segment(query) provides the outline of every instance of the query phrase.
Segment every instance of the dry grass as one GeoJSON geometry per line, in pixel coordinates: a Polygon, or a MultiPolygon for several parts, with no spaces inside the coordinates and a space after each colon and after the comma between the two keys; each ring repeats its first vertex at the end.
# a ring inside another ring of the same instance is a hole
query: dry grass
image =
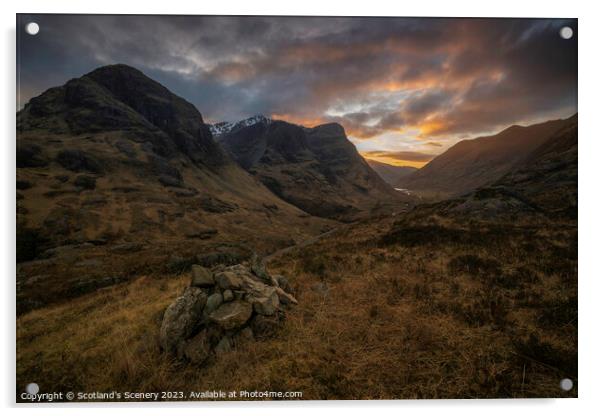
{"type": "Polygon", "coordinates": [[[374,399],[524,397],[575,397],[578,389],[565,393],[559,389],[559,380],[567,376],[577,383],[576,354],[576,250],[572,243],[576,231],[569,228],[508,229],[507,235],[476,243],[480,238],[468,238],[463,244],[446,241],[414,244],[380,243],[379,236],[389,233],[390,220],[349,227],[315,244],[273,260],[269,269],[289,276],[301,304],[288,312],[286,323],[277,338],[247,344],[202,368],[174,362],[160,352],[156,342],[162,311],[187,284],[187,276],[163,279],[142,277],[130,283],[108,288],[64,304],[37,310],[20,317],[17,324],[17,372],[18,392],[27,382],[38,381],[43,391],[190,391],[218,390],[303,391],[303,399],[374,399]]]}

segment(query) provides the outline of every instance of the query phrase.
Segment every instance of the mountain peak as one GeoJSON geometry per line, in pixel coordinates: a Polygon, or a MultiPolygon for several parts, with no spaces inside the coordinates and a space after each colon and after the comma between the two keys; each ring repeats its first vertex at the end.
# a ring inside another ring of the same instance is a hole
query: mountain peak
{"type": "Polygon", "coordinates": [[[258,114],[239,121],[235,122],[224,121],[213,124],[208,125],[210,130],[214,137],[223,135],[240,129],[246,127],[262,123],[268,126],[273,120],[264,115],[258,114]]]}
{"type": "Polygon", "coordinates": [[[139,75],[144,76],[143,72],[131,66],[124,64],[119,63],[117,64],[112,64],[99,67],[95,69],[86,75],[96,74],[111,73],[126,73],[139,75]]]}
{"type": "Polygon", "coordinates": [[[327,123],[316,126],[311,129],[314,133],[318,133],[325,136],[342,137],[346,138],[346,135],[344,127],[338,123],[333,122],[327,123]]]}

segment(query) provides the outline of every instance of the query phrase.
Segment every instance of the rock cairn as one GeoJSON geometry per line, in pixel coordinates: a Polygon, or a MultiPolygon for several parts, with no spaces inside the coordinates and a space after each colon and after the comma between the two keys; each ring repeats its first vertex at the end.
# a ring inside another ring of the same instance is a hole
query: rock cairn
{"type": "Polygon", "coordinates": [[[273,336],[285,317],[285,309],[297,303],[287,280],[284,276],[271,276],[266,272],[264,264],[254,256],[249,265],[240,264],[227,267],[223,266],[210,270],[199,265],[192,265],[192,276],[190,285],[165,311],[160,331],[160,343],[163,350],[179,358],[199,364],[204,363],[214,355],[228,351],[244,342],[273,336]]]}

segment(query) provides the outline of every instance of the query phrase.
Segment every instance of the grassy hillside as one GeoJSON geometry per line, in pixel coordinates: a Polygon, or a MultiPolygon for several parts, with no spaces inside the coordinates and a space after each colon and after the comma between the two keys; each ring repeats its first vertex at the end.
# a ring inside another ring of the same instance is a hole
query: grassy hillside
{"type": "Polygon", "coordinates": [[[42,389],[84,390],[193,391],[204,389],[302,391],[305,399],[483,398],[488,397],[576,397],[577,388],[565,394],[557,385],[564,376],[577,381],[577,276],[576,227],[570,225],[469,223],[452,221],[439,216],[417,214],[410,220],[393,218],[348,226],[308,246],[274,257],[268,268],[290,277],[300,304],[289,311],[285,325],[276,338],[248,344],[220,357],[204,368],[173,361],[159,351],[157,337],[163,311],[188,282],[188,275],[139,277],[135,281],[105,289],[59,306],[40,309],[21,316],[17,323],[17,385],[43,379],[42,389]]]}

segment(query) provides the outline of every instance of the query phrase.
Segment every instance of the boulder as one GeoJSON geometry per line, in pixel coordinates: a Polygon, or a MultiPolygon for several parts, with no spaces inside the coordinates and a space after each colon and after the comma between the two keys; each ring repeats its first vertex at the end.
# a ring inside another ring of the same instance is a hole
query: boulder
{"type": "Polygon", "coordinates": [[[198,287],[209,287],[214,286],[215,282],[211,271],[199,265],[192,265],[192,275],[191,286],[198,287]]]}
{"type": "Polygon", "coordinates": [[[184,348],[184,356],[191,362],[197,364],[203,364],[210,357],[211,353],[211,346],[208,337],[207,330],[203,330],[196,335],[188,342],[184,348]]]}
{"type": "Polygon", "coordinates": [[[205,308],[204,313],[206,314],[210,314],[218,308],[223,302],[223,298],[221,293],[217,292],[208,297],[205,308]]]}
{"type": "Polygon", "coordinates": [[[181,296],[176,299],[165,311],[160,331],[160,344],[164,351],[172,354],[176,353],[181,342],[192,335],[202,316],[202,312],[207,300],[207,296],[201,289],[194,287],[188,287],[181,296]]]}
{"type": "Polygon", "coordinates": [[[223,292],[223,301],[225,302],[229,302],[233,300],[234,300],[234,296],[233,292],[229,289],[228,289],[223,292]]]}
{"type": "Polygon", "coordinates": [[[254,337],[252,329],[250,327],[246,327],[242,329],[235,335],[235,336],[234,340],[236,344],[238,344],[249,341],[253,341],[254,337]]]}
{"type": "Polygon", "coordinates": [[[283,289],[279,288],[275,288],[275,290],[278,296],[280,303],[284,304],[285,305],[294,304],[298,304],[297,300],[294,296],[289,293],[285,292],[283,289]]]}
{"type": "Polygon", "coordinates": [[[219,287],[224,290],[229,289],[239,289],[243,283],[241,278],[238,275],[231,271],[224,271],[216,274],[215,276],[215,280],[219,287]]]}
{"type": "Polygon", "coordinates": [[[231,351],[233,346],[233,342],[230,336],[226,335],[218,342],[218,343],[214,349],[215,353],[218,355],[231,351]]]}
{"type": "Polygon", "coordinates": [[[251,269],[254,275],[261,279],[264,283],[272,285],[277,287],[278,284],[274,278],[267,273],[266,269],[265,262],[261,259],[254,253],[251,258],[251,269]]]}
{"type": "Polygon", "coordinates": [[[238,328],[244,325],[248,321],[252,314],[253,308],[251,304],[244,301],[237,300],[222,304],[220,307],[209,315],[210,320],[226,330],[230,330],[238,328]]]}
{"type": "Polygon", "coordinates": [[[260,293],[253,294],[248,296],[247,301],[252,304],[254,309],[257,314],[269,316],[275,314],[277,310],[279,305],[279,298],[274,287],[265,286],[267,287],[260,293]]]}
{"type": "Polygon", "coordinates": [[[274,277],[280,288],[284,290],[284,291],[292,294],[294,291],[288,280],[285,276],[281,275],[276,275],[274,277]]]}

